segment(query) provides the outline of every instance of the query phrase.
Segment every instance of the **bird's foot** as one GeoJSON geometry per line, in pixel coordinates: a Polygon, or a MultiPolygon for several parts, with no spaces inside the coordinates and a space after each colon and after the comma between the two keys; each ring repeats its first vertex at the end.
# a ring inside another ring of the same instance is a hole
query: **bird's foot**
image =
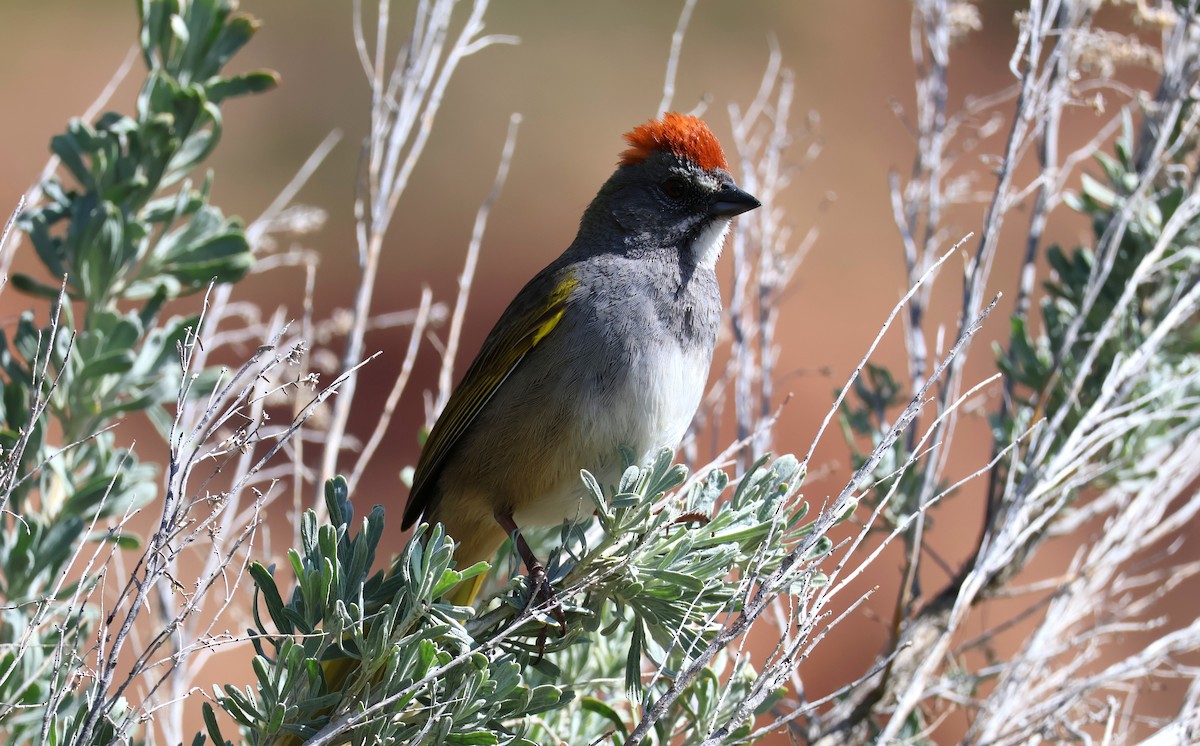
{"type": "MultiPolygon", "coordinates": [[[[529,570],[529,580],[531,593],[527,608],[539,609],[548,612],[558,623],[560,637],[565,637],[567,629],[564,608],[540,563],[535,563],[529,570]]],[[[544,623],[539,631],[536,644],[537,654],[533,664],[539,663],[544,657],[546,645],[551,625],[544,623]]]]}
{"type": "MultiPolygon", "coordinates": [[[[526,610],[542,610],[549,613],[558,623],[560,636],[565,637],[567,630],[565,610],[554,589],[543,566],[531,549],[518,528],[511,514],[497,512],[495,518],[514,540],[517,550],[529,573],[530,594],[526,610]]],[[[544,657],[545,647],[548,636],[549,625],[544,625],[538,636],[538,662],[544,657]]]]}
{"type": "MultiPolygon", "coordinates": [[[[540,563],[535,563],[530,569],[529,578],[531,593],[529,604],[533,607],[545,610],[557,621],[560,629],[560,636],[565,636],[567,631],[565,610],[544,569],[540,563]]],[[[545,629],[542,638],[544,646],[545,629]]]]}

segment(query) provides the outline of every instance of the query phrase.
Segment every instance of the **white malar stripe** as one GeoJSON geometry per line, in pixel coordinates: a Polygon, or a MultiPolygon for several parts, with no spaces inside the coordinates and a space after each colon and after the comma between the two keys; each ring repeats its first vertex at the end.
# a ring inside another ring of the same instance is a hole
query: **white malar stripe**
{"type": "Polygon", "coordinates": [[[714,269],[720,256],[723,245],[731,224],[731,218],[716,218],[699,235],[691,246],[692,253],[696,257],[698,265],[707,269],[714,269]]]}

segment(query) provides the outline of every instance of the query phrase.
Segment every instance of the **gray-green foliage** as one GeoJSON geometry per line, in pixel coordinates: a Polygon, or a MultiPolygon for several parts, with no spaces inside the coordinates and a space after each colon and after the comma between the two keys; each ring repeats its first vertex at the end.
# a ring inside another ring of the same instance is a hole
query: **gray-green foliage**
{"type": "MultiPolygon", "coordinates": [[[[383,509],[376,506],[352,536],[350,507],[342,480],[326,486],[331,523],[318,527],[311,512],[303,519],[303,546],[289,555],[294,588],[286,603],[274,573],[259,565],[253,571],[261,610],[256,636],[255,689],[224,688],[220,701],[252,743],[267,743],[286,735],[331,737],[338,728],[356,744],[389,737],[399,743],[586,743],[607,733],[627,734],[642,707],[662,694],[673,678],[715,638],[727,614],[738,612],[752,585],[738,580],[773,572],[812,524],[804,524],[805,506],[792,500],[802,474],[794,457],[758,462],[730,494],[728,476],[717,470],[677,495],[686,473],[666,451],[646,470],[631,466],[607,492],[585,474],[598,514],[592,527],[563,527],[560,549],[547,564],[566,618],[566,637],[545,609],[527,609],[531,592],[526,578],[516,576],[478,617],[441,597],[465,575],[452,568],[451,546],[439,527],[421,527],[387,573],[369,574],[383,528],[383,509]]],[[[743,700],[755,677],[751,666],[724,654],[670,706],[655,730],[655,743],[698,743],[743,700]]],[[[804,564],[828,553],[828,540],[818,542],[804,564]]],[[[819,585],[823,576],[810,569],[808,587],[819,585]]],[[[209,735],[224,738],[210,714],[209,735]]]]}
{"type": "MultiPolygon", "coordinates": [[[[260,618],[252,639],[258,652],[253,664],[258,686],[252,691],[226,686],[220,701],[254,743],[263,743],[284,732],[308,738],[330,719],[350,714],[390,696],[396,699],[387,711],[400,714],[394,718],[376,717],[354,729],[353,743],[374,743],[387,738],[402,743],[496,743],[491,738],[509,736],[502,742],[525,743],[506,722],[558,706],[568,696],[555,686],[529,686],[512,657],[492,659],[476,650],[463,624],[468,610],[436,601],[464,575],[452,569],[452,547],[439,528],[413,536],[396,562],[394,574],[371,573],[377,545],[383,533],[383,509],[377,505],[361,522],[359,533],[352,533],[353,514],[344,479],[337,478],[325,487],[331,523],[318,526],[312,510],[301,519],[301,547],[288,553],[295,586],[286,605],[270,571],[259,564],[250,568],[272,629],[260,618]]],[[[209,733],[218,743],[223,741],[215,719],[209,716],[209,733]]]]}
{"type": "MultiPolygon", "coordinates": [[[[772,573],[811,525],[802,523],[807,514],[807,503],[791,501],[803,475],[796,458],[785,456],[768,465],[765,457],[754,464],[732,491],[724,471],[713,470],[684,493],[664,503],[657,498],[683,481],[684,473],[664,452],[648,471],[628,470],[608,502],[594,482],[591,490],[603,539],[566,578],[584,580],[581,645],[583,652],[571,659],[577,667],[563,680],[577,682],[610,676],[623,678],[624,689],[602,687],[584,701],[583,711],[604,716],[590,719],[565,711],[547,715],[544,742],[567,731],[572,742],[590,742],[611,729],[623,734],[639,709],[663,694],[674,677],[696,659],[723,627],[726,615],[740,611],[752,586],[739,580],[772,573]],[[621,665],[608,673],[594,667],[595,660],[608,660],[621,665]]],[[[676,699],[655,729],[656,742],[699,742],[741,702],[755,676],[747,661],[724,655],[676,699]]],[[[807,559],[814,559],[828,552],[829,540],[822,538],[807,559]]],[[[815,570],[809,574],[810,582],[821,583],[824,577],[815,570]]]]}
{"type": "MultiPolygon", "coordinates": [[[[178,349],[195,331],[197,318],[164,315],[171,299],[244,276],[253,259],[240,223],[209,203],[211,173],[197,186],[188,176],[212,151],[221,137],[220,102],[227,97],[264,90],[275,84],[273,73],[260,72],[224,77],[220,70],[251,37],[257,24],[223,0],[142,0],[140,41],[147,72],[133,115],[108,112],[93,123],[75,119],[50,144],[67,178],[52,177],[42,184],[43,201],[18,219],[45,268],[45,278],[15,275],[12,285],[41,301],[0,334],[0,509],[0,595],[4,600],[0,636],[0,727],[7,743],[84,742],[105,744],[129,727],[122,721],[124,704],[87,675],[96,652],[87,653],[99,612],[96,567],[81,568],[98,541],[137,547],[140,538],[121,529],[99,530],[100,525],[156,498],[158,465],[140,460],[132,449],[119,447],[112,427],[125,416],[142,412],[165,434],[182,384],[178,349]]],[[[208,390],[213,376],[202,373],[189,392],[200,396],[208,390]]]]}
{"type": "MultiPolygon", "coordinates": [[[[1067,205],[1090,218],[1097,245],[1111,243],[1110,267],[1098,261],[1096,246],[1080,245],[1068,251],[1055,244],[1045,249],[1052,276],[1043,283],[1040,324],[1018,315],[1011,318],[1011,345],[1006,349],[996,346],[998,366],[1013,388],[1013,405],[991,416],[997,448],[1012,443],[1040,417],[1059,418],[1046,449],[1051,452],[1078,427],[1084,414],[1104,392],[1105,379],[1152,337],[1179,300],[1195,283],[1200,223],[1191,218],[1161,247],[1158,261],[1148,276],[1139,277],[1132,303],[1118,304],[1140,267],[1162,239],[1165,227],[1194,188],[1182,169],[1164,169],[1145,199],[1132,196],[1143,180],[1134,159],[1134,130],[1131,118],[1125,115],[1123,135],[1114,143],[1114,155],[1097,154],[1104,180],[1082,175],[1080,193],[1064,195],[1067,205]],[[1106,324],[1115,328],[1089,361],[1090,346],[1106,324]],[[1128,204],[1138,206],[1126,223],[1121,214],[1128,204]],[[1121,230],[1118,240],[1112,238],[1119,223],[1121,230]]],[[[1171,329],[1165,341],[1137,377],[1128,380],[1119,396],[1132,402],[1149,396],[1174,416],[1140,419],[1106,452],[1095,456],[1107,465],[1097,485],[1138,476],[1139,456],[1195,424],[1165,402],[1184,401],[1198,393],[1200,339],[1194,323],[1171,329]]],[[[865,437],[873,448],[891,426],[890,417],[907,402],[907,396],[888,368],[868,364],[839,416],[857,467],[867,456],[856,448],[855,437],[865,437]]],[[[901,482],[884,511],[893,526],[919,509],[914,500],[927,474],[920,459],[901,469],[913,456],[912,441],[898,440],[873,473],[880,481],[874,491],[876,499],[892,489],[890,477],[898,472],[901,482]]],[[[995,484],[1002,484],[1009,463],[1000,462],[995,484]]],[[[1038,465],[1018,462],[1020,477],[1038,465]]]]}
{"type": "MultiPolygon", "coordinates": [[[[839,422],[844,437],[850,449],[851,462],[856,471],[866,463],[874,450],[882,443],[893,426],[896,413],[909,403],[900,383],[886,366],[868,363],[852,385],[853,398],[848,397],[839,413],[839,422]],[[859,435],[867,440],[867,449],[861,449],[856,439],[859,435]]],[[[901,482],[892,499],[888,501],[882,514],[890,529],[901,523],[916,511],[920,483],[925,477],[925,464],[919,460],[909,465],[912,455],[912,442],[903,438],[897,438],[879,461],[871,475],[881,481],[882,491],[876,489],[871,497],[878,501],[890,486],[889,476],[897,475],[901,482]]]]}
{"type": "MultiPolygon", "coordinates": [[[[958,405],[972,398],[954,376],[937,397],[937,416],[919,443],[911,432],[873,472],[866,496],[909,542],[904,581],[896,606],[894,638],[882,657],[887,668],[818,717],[808,733],[826,743],[850,743],[942,733],[929,715],[946,690],[971,699],[973,720],[964,743],[1018,743],[1041,737],[1086,739],[1104,705],[1133,712],[1147,685],[1197,648],[1194,625],[1161,613],[1163,599],[1193,577],[1192,567],[1173,558],[1200,506],[1194,496],[1197,433],[1200,429],[1200,196],[1197,185],[1197,2],[1160,3],[1160,46],[1144,48],[1158,76],[1151,85],[1094,79],[1083,58],[1087,39],[1142,43],[1100,27],[1090,4],[1035,5],[1017,16],[1022,32],[1013,69],[1021,83],[1007,151],[974,259],[966,274],[964,318],[975,312],[1004,228],[1023,224],[1016,206],[1028,210],[1025,261],[1005,345],[996,345],[1000,396],[974,396],[970,407],[987,415],[993,438],[993,460],[954,486],[987,472],[983,519],[970,553],[934,594],[920,588],[927,525],[938,516],[922,512],[950,488],[938,481],[960,460],[944,455],[953,440],[958,405]],[[1004,592],[1049,537],[1072,542],[1079,550],[1042,608],[1031,602],[978,637],[965,632],[971,609],[1004,592]],[[1084,131],[1064,126],[1076,94],[1090,87],[1131,99],[1085,148],[1063,155],[1084,131]],[[1042,245],[1059,204],[1087,217],[1093,231],[1072,248],[1042,245]],[[1097,675],[1090,667],[1113,652],[1117,630],[1146,632],[1151,643],[1097,675]],[[1032,628],[1012,655],[996,656],[1000,631],[1016,620],[1032,628]],[[1013,175],[1035,157],[1040,172],[1026,187],[1013,175]],[[1049,267],[1039,294],[1034,282],[1043,256],[1049,267]],[[1092,155],[1100,173],[1074,173],[1092,155]],[[1144,574],[1148,566],[1162,567],[1160,576],[1144,574]]],[[[897,220],[907,240],[922,231],[928,246],[939,241],[953,196],[944,189],[952,137],[944,68],[918,63],[922,129],[914,178],[895,194],[909,220],[897,220]]],[[[847,440],[880,443],[907,396],[924,384],[927,328],[908,329],[910,375],[902,385],[886,368],[869,368],[841,413],[847,440]]],[[[949,39],[945,3],[917,2],[913,21],[929,50],[949,39]]],[[[1195,702],[1187,699],[1158,739],[1194,724],[1195,702]]],[[[1106,738],[1131,741],[1142,724],[1135,719],[1104,732],[1106,738]]]]}
{"type": "MultiPolygon", "coordinates": [[[[1104,180],[1082,175],[1079,194],[1066,195],[1069,206],[1091,219],[1096,244],[1078,246],[1068,252],[1054,244],[1045,253],[1054,275],[1044,283],[1040,331],[1032,331],[1024,318],[1013,318],[1011,348],[998,353],[999,367],[1016,385],[1017,406],[1013,415],[995,421],[997,441],[1009,441],[1038,414],[1063,415],[1055,444],[1077,428],[1083,415],[1104,392],[1105,379],[1159,330],[1179,299],[1195,285],[1200,264],[1200,221],[1189,219],[1159,248],[1166,226],[1195,187],[1186,171],[1166,168],[1143,200],[1132,195],[1142,182],[1134,154],[1134,126],[1127,114],[1122,135],[1114,144],[1114,155],[1096,154],[1104,180]],[[1115,329],[1097,350],[1088,369],[1081,368],[1095,337],[1107,323],[1115,329]],[[1154,268],[1134,283],[1139,267],[1157,248],[1161,253],[1154,268]],[[1111,244],[1111,256],[1099,261],[1096,245],[1111,244]],[[1126,225],[1119,217],[1127,205],[1136,206],[1126,225]],[[1136,288],[1130,304],[1119,303],[1127,288],[1136,288]],[[1110,238],[1118,221],[1124,226],[1118,241],[1110,238]],[[1111,265],[1103,276],[1105,261],[1111,265]]],[[[1194,323],[1167,330],[1167,338],[1137,377],[1127,381],[1121,397],[1132,402],[1148,396],[1163,403],[1161,410],[1179,413],[1168,401],[1182,402],[1200,393],[1200,339],[1194,323]]],[[[1096,456],[1109,465],[1101,483],[1139,476],[1139,455],[1155,449],[1163,439],[1178,438],[1180,424],[1195,425],[1178,416],[1137,420],[1109,450],[1096,456]]],[[[1182,161],[1186,151],[1175,154],[1182,161]]]]}

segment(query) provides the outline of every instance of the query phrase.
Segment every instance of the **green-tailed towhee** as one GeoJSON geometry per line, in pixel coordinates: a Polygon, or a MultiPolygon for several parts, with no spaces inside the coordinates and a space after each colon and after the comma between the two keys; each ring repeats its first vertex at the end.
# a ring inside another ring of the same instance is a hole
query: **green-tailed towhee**
{"type": "MultiPolygon", "coordinates": [[[[616,483],[622,467],[622,446],[644,461],[664,447],[675,447],[684,435],[705,390],[722,310],[715,268],[732,217],[760,206],[759,200],[736,186],[719,142],[705,123],[694,117],[672,113],[632,129],[617,168],[582,215],[577,236],[565,252],[534,277],[503,312],[430,433],[418,462],[402,524],[407,529],[419,519],[442,523],[455,542],[458,568],[491,558],[510,533],[536,583],[541,568],[517,530],[528,525],[553,525],[590,516],[594,509],[583,488],[579,470],[587,469],[604,485],[616,483]]],[[[464,582],[451,596],[458,603],[471,603],[483,578],[464,582]]]]}

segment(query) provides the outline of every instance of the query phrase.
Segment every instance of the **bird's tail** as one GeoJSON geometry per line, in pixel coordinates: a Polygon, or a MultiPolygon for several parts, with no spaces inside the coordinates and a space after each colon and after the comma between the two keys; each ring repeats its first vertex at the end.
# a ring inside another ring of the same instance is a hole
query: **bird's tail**
{"type": "MultiPolygon", "coordinates": [[[[441,522],[446,527],[448,535],[455,541],[454,556],[456,569],[462,571],[481,561],[494,562],[497,552],[508,536],[494,520],[470,518],[465,520],[462,516],[433,515],[431,519],[441,522]]],[[[447,593],[445,599],[456,605],[472,606],[487,577],[487,571],[461,582],[447,593]]]]}

